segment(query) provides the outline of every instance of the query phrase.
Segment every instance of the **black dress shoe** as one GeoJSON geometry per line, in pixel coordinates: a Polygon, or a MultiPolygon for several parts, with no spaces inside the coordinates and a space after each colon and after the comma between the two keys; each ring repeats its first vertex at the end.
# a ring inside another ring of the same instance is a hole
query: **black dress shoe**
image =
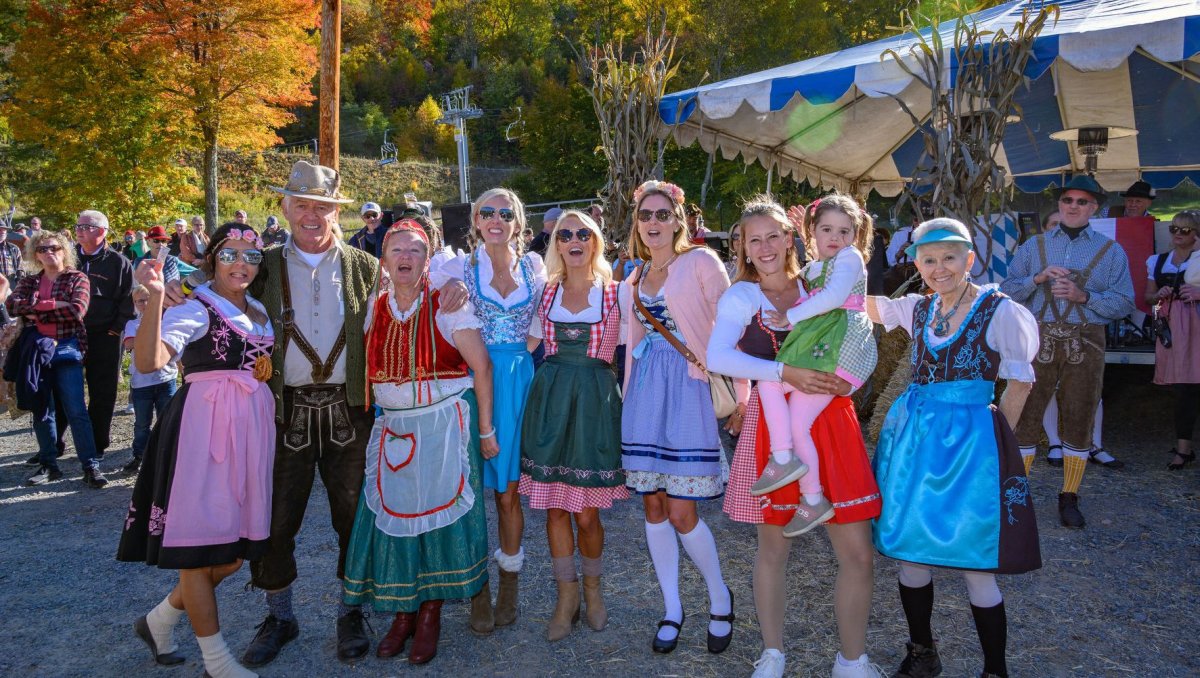
{"type": "Polygon", "coordinates": [[[1062,452],[1062,445],[1050,445],[1047,451],[1046,463],[1052,467],[1059,468],[1063,467],[1062,452]],[[1050,456],[1057,447],[1059,456],[1050,456]]]}
{"type": "Polygon", "coordinates": [[[361,610],[356,609],[338,618],[337,623],[337,649],[338,659],[345,662],[356,660],[366,655],[370,647],[370,641],[364,629],[365,618],[361,610]]]}
{"type": "Polygon", "coordinates": [[[719,654],[726,650],[731,642],[733,631],[732,624],[736,618],[733,609],[734,601],[732,591],[729,589],[730,607],[730,613],[725,615],[718,615],[710,614],[710,621],[720,621],[729,622],[731,626],[729,633],[723,636],[715,636],[710,630],[707,634],[707,648],[710,653],[719,654]]]}
{"type": "Polygon", "coordinates": [[[299,634],[298,624],[295,620],[283,621],[272,615],[268,615],[263,622],[258,625],[258,631],[243,655],[241,663],[246,667],[255,668],[263,666],[274,660],[284,645],[296,638],[299,634]]]}
{"type": "Polygon", "coordinates": [[[1086,526],[1085,520],[1082,514],[1078,508],[1078,497],[1077,493],[1068,493],[1064,492],[1059,494],[1059,510],[1061,523],[1065,527],[1073,529],[1081,529],[1086,526]]]}
{"type": "Polygon", "coordinates": [[[172,666],[185,662],[185,657],[175,652],[160,653],[151,633],[145,615],[134,622],[133,627],[136,634],[150,649],[156,663],[163,666],[172,666]]]}
{"type": "Polygon", "coordinates": [[[122,468],[121,473],[124,474],[137,474],[140,468],[142,461],[141,459],[135,457],[122,468]]]}
{"type": "Polygon", "coordinates": [[[683,621],[686,621],[686,614],[683,614],[680,623],[669,619],[664,619],[659,622],[657,626],[656,633],[652,641],[652,649],[654,653],[667,654],[671,652],[676,648],[683,621]],[[666,642],[657,636],[657,629],[661,629],[664,626],[674,627],[677,631],[676,637],[666,642]]]}

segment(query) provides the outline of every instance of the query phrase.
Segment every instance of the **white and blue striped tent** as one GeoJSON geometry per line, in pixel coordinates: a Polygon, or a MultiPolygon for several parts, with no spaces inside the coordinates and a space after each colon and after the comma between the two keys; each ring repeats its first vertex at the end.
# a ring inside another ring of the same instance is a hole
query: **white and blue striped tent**
{"type": "MultiPolygon", "coordinates": [[[[981,28],[1010,28],[1024,9],[1054,3],[1060,7],[1059,21],[1047,25],[1035,43],[1035,54],[1026,71],[1032,86],[1018,97],[1022,116],[1007,129],[1001,159],[1017,187],[1028,192],[1041,191],[1082,167],[1083,159],[1066,143],[1050,139],[1050,133],[1075,127],[1098,126],[1134,128],[1139,135],[1110,141],[1108,151],[1099,157],[1098,181],[1109,191],[1122,190],[1140,177],[1160,189],[1175,187],[1187,177],[1200,186],[1200,0],[1021,0],[972,15],[981,28]]],[[[906,55],[914,37],[902,35],[784,66],[669,95],[661,101],[659,113],[680,145],[699,144],[704,150],[761,164],[798,181],[859,193],[874,190],[885,196],[897,195],[912,176],[924,146],[910,119],[891,97],[897,94],[919,115],[929,115],[929,91],[882,54],[889,48],[906,55]]],[[[937,27],[947,43],[953,44],[953,21],[937,27]]]]}

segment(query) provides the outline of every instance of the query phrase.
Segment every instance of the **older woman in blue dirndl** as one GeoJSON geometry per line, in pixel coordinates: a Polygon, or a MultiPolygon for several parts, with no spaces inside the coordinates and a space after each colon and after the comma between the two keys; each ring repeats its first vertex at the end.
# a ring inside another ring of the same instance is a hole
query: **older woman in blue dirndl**
{"type": "Polygon", "coordinates": [[[906,655],[895,676],[934,676],[942,670],[930,627],[933,605],[932,566],[962,570],[984,656],[983,675],[1006,677],[1005,653],[1007,626],[1004,602],[995,580],[995,573],[1024,573],[1041,567],[1037,529],[1024,466],[1012,431],[1035,379],[1031,362],[1038,348],[1038,328],[1030,313],[992,286],[975,286],[968,276],[975,258],[968,229],[953,219],[936,219],[920,224],[907,251],[933,294],[900,298],[868,297],[867,311],[872,320],[890,329],[899,326],[912,336],[912,385],[890,408],[879,440],[873,465],[884,503],[873,533],[878,552],[901,561],[899,591],[910,634],[906,655]],[[993,405],[997,380],[1008,380],[997,407],[993,405]]]}

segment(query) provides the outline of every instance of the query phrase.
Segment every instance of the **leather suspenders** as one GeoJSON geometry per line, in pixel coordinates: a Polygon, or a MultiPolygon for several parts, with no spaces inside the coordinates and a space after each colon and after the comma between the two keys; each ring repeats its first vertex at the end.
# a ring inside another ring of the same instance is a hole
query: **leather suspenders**
{"type": "Polygon", "coordinates": [[[290,279],[286,258],[283,258],[281,287],[282,299],[282,320],[283,330],[282,349],[285,356],[289,341],[294,341],[303,356],[310,362],[312,379],[315,384],[325,383],[332,374],[335,365],[345,346],[346,336],[344,323],[333,347],[326,359],[322,361],[314,348],[295,325],[295,313],[292,303],[290,287],[290,279]]]}

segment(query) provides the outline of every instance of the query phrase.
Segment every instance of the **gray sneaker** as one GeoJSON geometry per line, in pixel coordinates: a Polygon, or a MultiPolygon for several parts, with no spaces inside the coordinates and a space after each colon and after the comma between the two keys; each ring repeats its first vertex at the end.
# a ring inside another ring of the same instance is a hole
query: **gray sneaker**
{"type": "Polygon", "coordinates": [[[791,538],[801,535],[826,522],[834,517],[834,509],[831,503],[823,497],[821,502],[814,506],[809,506],[802,497],[792,519],[783,527],[783,536],[791,538]]]}
{"type": "Polygon", "coordinates": [[[786,486],[791,483],[796,481],[808,472],[808,466],[794,456],[787,464],[780,464],[771,458],[757,481],[752,485],[750,492],[752,496],[759,496],[764,495],[786,486]]]}

